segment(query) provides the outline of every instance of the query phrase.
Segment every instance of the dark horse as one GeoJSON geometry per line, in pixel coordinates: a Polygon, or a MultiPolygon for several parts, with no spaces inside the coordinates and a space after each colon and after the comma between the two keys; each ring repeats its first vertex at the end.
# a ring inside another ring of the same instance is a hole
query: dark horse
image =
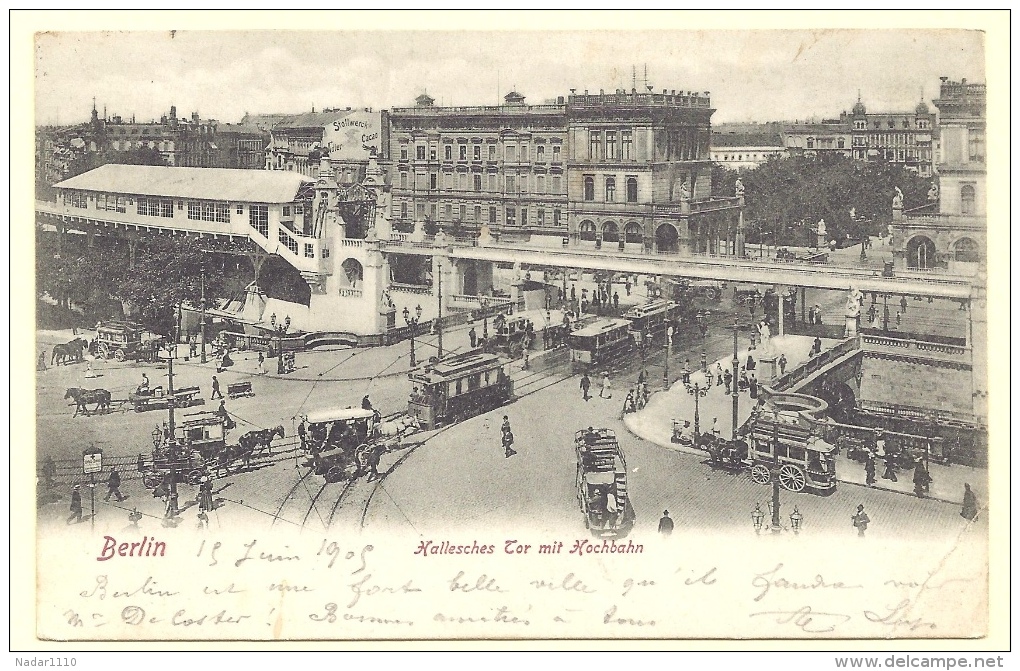
{"type": "Polygon", "coordinates": [[[91,403],[96,403],[96,407],[93,412],[98,412],[101,410],[109,411],[111,406],[111,393],[104,389],[94,389],[90,390],[79,388],[70,388],[66,391],[64,399],[70,398],[74,400],[76,407],[74,415],[75,418],[80,412],[86,416],[91,414],[88,410],[86,404],[91,403]]]}
{"type": "Polygon", "coordinates": [[[277,435],[282,438],[285,436],[284,427],[281,425],[271,429],[265,429],[247,432],[238,438],[238,446],[242,455],[245,459],[246,463],[257,453],[261,455],[262,451],[267,451],[270,456],[272,455],[271,447],[271,443],[277,435]]]}
{"type": "Polygon", "coordinates": [[[55,363],[59,364],[71,361],[80,362],[84,360],[83,353],[88,344],[82,338],[77,338],[65,344],[58,344],[53,347],[51,358],[51,366],[55,363]]]}

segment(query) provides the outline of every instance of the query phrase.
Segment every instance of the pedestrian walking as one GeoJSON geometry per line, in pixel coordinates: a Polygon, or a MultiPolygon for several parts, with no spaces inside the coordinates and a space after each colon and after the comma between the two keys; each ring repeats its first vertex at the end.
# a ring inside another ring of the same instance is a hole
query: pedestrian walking
{"type": "Polygon", "coordinates": [[[901,325],[902,314],[899,310],[896,313],[896,325],[899,326],[901,325]]]}
{"type": "Polygon", "coordinates": [[[514,442],[514,437],[512,431],[508,430],[503,432],[502,439],[502,443],[505,453],[505,458],[509,458],[517,453],[513,448],[514,442]]]}
{"type": "Polygon", "coordinates": [[[701,354],[701,369],[702,373],[708,373],[707,362],[707,352],[703,351],[701,354]]]}
{"type": "Polygon", "coordinates": [[[529,349],[525,346],[523,353],[522,370],[528,370],[529,364],[529,349]]]}
{"type": "Polygon", "coordinates": [[[508,416],[504,414],[501,429],[501,433],[505,434],[512,431],[511,426],[508,416]]]}
{"type": "Polygon", "coordinates": [[[749,352],[746,362],[746,367],[745,365],[747,371],[751,371],[755,370],[756,366],[756,362],[752,355],[749,352]]]}
{"type": "Polygon", "coordinates": [[[172,519],[179,516],[178,494],[169,491],[165,505],[165,519],[172,519]]]}
{"type": "Polygon", "coordinates": [[[857,511],[852,517],[852,522],[854,527],[857,528],[859,537],[865,537],[865,532],[870,522],[870,519],[866,513],[863,504],[858,504],[857,511]]]}
{"type": "Polygon", "coordinates": [[[382,445],[376,445],[369,448],[365,456],[365,463],[369,470],[368,479],[369,482],[374,481],[380,478],[378,468],[383,447],[382,445]]]}
{"type": "Polygon", "coordinates": [[[86,369],[84,377],[89,379],[97,377],[93,370],[91,361],[86,361],[86,369]]]}
{"type": "Polygon", "coordinates": [[[714,436],[720,436],[720,431],[718,427],[718,417],[713,417],[712,427],[711,431],[714,436]]]}
{"type": "Polygon", "coordinates": [[[265,357],[261,350],[258,354],[257,364],[258,362],[257,371],[257,375],[265,375],[266,373],[264,364],[265,362],[265,357]]]}
{"type": "Polygon", "coordinates": [[[961,512],[961,516],[968,520],[974,520],[978,513],[977,501],[976,497],[968,483],[964,484],[965,489],[962,508],[961,512]]]}
{"type": "Polygon", "coordinates": [[[814,306],[811,306],[808,310],[809,324],[814,325],[815,323],[815,311],[814,306]]]}
{"type": "Polygon", "coordinates": [[[212,389],[211,400],[218,398],[222,399],[224,398],[220,390],[220,385],[217,376],[213,375],[211,385],[212,383],[212,389]]]}
{"type": "Polygon", "coordinates": [[[780,374],[783,375],[788,362],[785,354],[781,354],[778,360],[778,364],[780,369],[780,374]]]}
{"type": "Polygon", "coordinates": [[[728,396],[731,392],[731,387],[733,380],[732,373],[728,370],[726,370],[723,377],[723,381],[725,385],[725,392],[728,396]]]}
{"type": "Polygon", "coordinates": [[[600,392],[600,398],[612,399],[611,383],[610,378],[608,372],[604,372],[603,375],[600,392]]]}
{"type": "Polygon", "coordinates": [[[468,334],[471,348],[475,348],[477,344],[477,334],[473,325],[469,330],[468,334]]]}
{"type": "Polygon", "coordinates": [[[900,303],[901,309],[901,311],[905,313],[907,310],[908,302],[905,295],[901,297],[900,303]]]}
{"type": "Polygon", "coordinates": [[[137,390],[139,394],[145,394],[149,392],[150,382],[148,378],[146,373],[142,372],[142,380],[139,385],[137,390]]]}
{"type": "Polygon", "coordinates": [[[886,468],[882,478],[896,482],[898,481],[895,468],[894,458],[892,453],[887,453],[884,460],[886,468]]]}
{"type": "Polygon", "coordinates": [[[750,398],[753,399],[757,399],[758,395],[758,382],[754,374],[752,373],[749,380],[748,386],[750,398]]]}
{"type": "Polygon", "coordinates": [[[658,528],[658,532],[664,536],[669,536],[672,532],[674,528],[673,520],[670,518],[668,510],[664,510],[663,515],[659,522],[658,528]]]}
{"type": "Polygon", "coordinates": [[[632,389],[627,391],[628,392],[623,405],[623,414],[631,413],[636,411],[635,397],[634,390],[632,389]]]}
{"type": "Polygon", "coordinates": [[[876,473],[875,454],[869,451],[866,456],[865,465],[866,485],[870,486],[874,486],[876,479],[876,473]]]}
{"type": "Polygon", "coordinates": [[[588,377],[587,373],[583,373],[580,382],[580,388],[582,391],[584,401],[588,401],[590,397],[589,396],[589,390],[591,386],[591,382],[589,377],[588,377]]]}
{"type": "Polygon", "coordinates": [[[690,383],[690,369],[689,358],[685,360],[681,373],[681,378],[682,382],[686,385],[690,383]]]}
{"type": "Polygon", "coordinates": [[[823,325],[821,305],[816,304],[815,309],[815,323],[819,325],[823,325]]]}
{"type": "Polygon", "coordinates": [[[618,292],[614,292],[612,297],[614,308],[615,310],[619,310],[619,297],[618,292]]]}
{"type": "Polygon", "coordinates": [[[629,296],[631,295],[631,291],[632,285],[629,279],[625,284],[625,287],[626,295],[629,296]]]}
{"type": "Polygon", "coordinates": [[[43,464],[41,472],[45,483],[48,486],[52,486],[55,477],[57,472],[57,467],[51,456],[47,456],[43,464]]]}
{"type": "Polygon", "coordinates": [[[70,524],[73,519],[75,523],[80,523],[82,520],[82,504],[79,484],[73,486],[70,504],[71,515],[67,519],[66,523],[70,524]]]}
{"type": "Polygon", "coordinates": [[[723,371],[721,363],[717,362],[716,367],[716,383],[718,386],[722,386],[724,379],[723,371]]]}
{"type": "Polygon", "coordinates": [[[930,474],[924,466],[922,460],[918,459],[916,463],[913,476],[914,492],[918,498],[923,498],[929,491],[931,479],[930,474]]]}
{"type": "Polygon", "coordinates": [[[104,497],[104,501],[108,501],[112,495],[116,496],[118,502],[123,501],[126,497],[123,496],[119,489],[121,482],[121,476],[114,466],[111,470],[107,481],[108,491],[104,497]]]}
{"type": "Polygon", "coordinates": [[[307,442],[307,431],[306,420],[303,416],[297,427],[297,432],[299,437],[300,443],[302,450],[306,450],[307,442]]]}

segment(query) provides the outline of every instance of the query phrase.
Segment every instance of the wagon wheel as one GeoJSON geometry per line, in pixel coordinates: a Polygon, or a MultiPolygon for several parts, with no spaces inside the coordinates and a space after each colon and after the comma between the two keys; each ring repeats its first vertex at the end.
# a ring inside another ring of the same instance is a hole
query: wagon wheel
{"type": "Polygon", "coordinates": [[[751,470],[751,477],[754,482],[761,485],[766,485],[770,483],[771,479],[771,474],[768,468],[760,464],[755,464],[751,470]]]}
{"type": "Polygon", "coordinates": [[[788,464],[782,466],[779,473],[779,480],[782,487],[787,490],[795,492],[803,491],[806,485],[806,477],[803,471],[799,467],[788,464]]]}
{"type": "Polygon", "coordinates": [[[511,345],[509,349],[510,358],[515,359],[523,355],[524,346],[522,342],[516,342],[511,345]]]}
{"type": "Polygon", "coordinates": [[[705,289],[705,297],[709,300],[716,300],[718,297],[718,293],[715,287],[709,287],[705,289]]]}
{"type": "Polygon", "coordinates": [[[202,470],[198,469],[194,469],[187,474],[187,480],[188,484],[193,485],[197,485],[201,480],[204,474],[202,470]]]}
{"type": "Polygon", "coordinates": [[[97,359],[103,360],[109,358],[109,352],[108,347],[105,343],[99,345],[96,354],[97,359]]]}
{"type": "Polygon", "coordinates": [[[345,479],[345,470],[340,466],[333,465],[325,472],[325,478],[327,482],[338,482],[345,479]]]}
{"type": "Polygon", "coordinates": [[[143,484],[146,488],[150,489],[154,489],[162,482],[162,478],[159,474],[151,473],[145,473],[142,477],[143,484]]]}
{"type": "Polygon", "coordinates": [[[125,359],[125,354],[123,349],[117,349],[114,353],[114,358],[119,362],[123,362],[125,359]]]}

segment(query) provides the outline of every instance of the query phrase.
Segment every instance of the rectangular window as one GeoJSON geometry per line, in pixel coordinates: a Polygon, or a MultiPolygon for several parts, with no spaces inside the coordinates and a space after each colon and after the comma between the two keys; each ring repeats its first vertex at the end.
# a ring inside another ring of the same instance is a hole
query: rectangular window
{"type": "Polygon", "coordinates": [[[481,145],[473,145],[473,160],[477,161],[481,161],[481,145]]]}
{"type": "Polygon", "coordinates": [[[416,188],[423,191],[426,187],[427,181],[427,175],[424,173],[417,173],[415,178],[416,182],[416,188]]]}
{"type": "Polygon", "coordinates": [[[400,160],[406,161],[408,158],[408,149],[407,145],[400,145],[400,160]]]}
{"type": "Polygon", "coordinates": [[[520,226],[528,226],[528,212],[527,208],[521,208],[520,213],[520,226]]]}
{"type": "Polygon", "coordinates": [[[530,159],[530,150],[529,145],[525,144],[521,146],[520,155],[520,162],[528,162],[530,159]]]}
{"type": "Polygon", "coordinates": [[[558,209],[553,209],[553,226],[561,226],[561,211],[558,209]]]}
{"type": "Polygon", "coordinates": [[[459,209],[459,220],[462,221],[466,220],[466,205],[464,204],[460,204],[459,209]]]}
{"type": "Polygon", "coordinates": [[[540,194],[545,193],[546,183],[546,179],[545,175],[540,174],[535,176],[536,183],[535,192],[540,194]]]}
{"type": "Polygon", "coordinates": [[[544,209],[539,208],[536,212],[537,226],[541,227],[545,225],[545,213],[544,209]]]}
{"type": "Polygon", "coordinates": [[[159,203],[159,216],[166,218],[173,218],[173,201],[169,200],[160,200],[159,203]]]}
{"type": "Polygon", "coordinates": [[[408,186],[408,172],[401,172],[400,175],[399,182],[400,188],[406,189],[408,186]]]}
{"type": "Polygon", "coordinates": [[[561,144],[554,144],[552,147],[552,162],[556,163],[560,162],[561,158],[561,144]]]}
{"type": "Polygon", "coordinates": [[[461,144],[459,147],[459,160],[463,161],[467,160],[467,145],[461,144]]]}
{"type": "Polygon", "coordinates": [[[400,218],[406,220],[408,217],[408,202],[400,202],[400,218]]]}
{"type": "Polygon", "coordinates": [[[606,159],[613,160],[617,158],[616,151],[616,131],[606,131],[605,135],[606,137],[606,159]]]}
{"type": "Polygon", "coordinates": [[[468,174],[463,172],[458,174],[458,189],[462,191],[467,190],[467,182],[468,174]]]}
{"type": "Polygon", "coordinates": [[[447,190],[452,190],[455,186],[455,174],[451,172],[446,172],[448,173],[444,173],[444,188],[447,190]]]}
{"type": "Polygon", "coordinates": [[[493,206],[490,206],[489,211],[489,223],[494,224],[497,222],[497,207],[493,206]]]}
{"type": "Polygon", "coordinates": [[[488,160],[492,161],[496,161],[496,145],[490,143],[488,153],[488,160]]]}
{"type": "Polygon", "coordinates": [[[437,159],[437,148],[434,144],[429,149],[429,160],[434,163],[437,159]]]}
{"type": "Polygon", "coordinates": [[[453,156],[453,150],[452,145],[445,145],[444,150],[444,160],[452,160],[453,156]]]}
{"type": "Polygon", "coordinates": [[[638,200],[638,182],[636,177],[627,177],[627,202],[632,203],[636,203],[638,200]]]}
{"type": "Polygon", "coordinates": [[[304,243],[304,254],[305,258],[314,258],[314,244],[304,243]]]}
{"type": "Polygon", "coordinates": [[[416,156],[417,160],[425,160],[426,156],[426,147],[422,145],[418,145],[416,148],[416,156]]]}
{"type": "Polygon", "coordinates": [[[236,213],[240,215],[244,213],[244,208],[242,204],[238,204],[236,209],[236,213]]]}
{"type": "Polygon", "coordinates": [[[283,210],[282,215],[284,217],[290,217],[291,215],[291,210],[290,206],[283,206],[283,210]]]}
{"type": "Polygon", "coordinates": [[[475,191],[482,191],[482,178],[481,174],[473,174],[473,187],[475,191]]]}
{"type": "Polygon", "coordinates": [[[452,219],[452,205],[447,203],[444,207],[444,219],[448,221],[452,219]]]}
{"type": "Polygon", "coordinates": [[[545,145],[536,145],[536,162],[544,162],[545,158],[545,145]]]}
{"type": "Polygon", "coordinates": [[[609,177],[605,181],[605,198],[606,202],[615,202],[615,190],[616,186],[615,182],[615,178],[609,177]]]}
{"type": "Polygon", "coordinates": [[[551,180],[552,193],[557,194],[562,194],[562,180],[560,175],[552,175],[551,180]]]}
{"type": "Polygon", "coordinates": [[[278,238],[280,243],[285,245],[293,254],[298,254],[298,243],[288,232],[286,227],[281,226],[278,230],[278,238]]]}
{"type": "Polygon", "coordinates": [[[416,220],[424,220],[426,211],[424,203],[416,203],[416,220]]]}
{"type": "MultiPolygon", "coordinates": [[[[249,208],[249,225],[257,231],[262,237],[268,238],[268,206],[262,205],[251,205],[249,208]]],[[[191,209],[192,203],[189,203],[189,217],[190,219],[191,209]]]]}
{"type": "Polygon", "coordinates": [[[202,220],[201,211],[201,203],[190,201],[188,203],[188,220],[202,220]]]}
{"type": "Polygon", "coordinates": [[[430,173],[429,178],[429,189],[438,189],[438,173],[430,173]]]}
{"type": "Polygon", "coordinates": [[[68,193],[66,201],[70,206],[80,209],[87,209],[87,198],[85,194],[86,193],[73,191],[68,193]]]}
{"type": "Polygon", "coordinates": [[[517,147],[514,145],[507,145],[505,149],[505,158],[506,162],[516,162],[517,158],[517,147]]]}
{"type": "Polygon", "coordinates": [[[621,131],[621,153],[620,158],[623,160],[633,160],[632,143],[632,131],[628,130],[621,131]]]}
{"type": "Polygon", "coordinates": [[[507,194],[516,193],[516,181],[514,175],[507,174],[505,177],[505,191],[507,194]]]}
{"type": "Polygon", "coordinates": [[[600,150],[601,144],[601,131],[589,131],[589,159],[593,161],[599,160],[601,154],[600,150]]]}
{"type": "Polygon", "coordinates": [[[475,206],[474,209],[474,219],[477,223],[482,221],[481,206],[475,206]]]}
{"type": "Polygon", "coordinates": [[[494,172],[489,174],[489,183],[488,190],[494,192],[499,190],[498,185],[498,174],[494,172]]]}
{"type": "Polygon", "coordinates": [[[438,218],[437,214],[438,210],[438,204],[432,203],[430,206],[430,217],[434,222],[438,218]]]}
{"type": "Polygon", "coordinates": [[[520,189],[521,193],[527,193],[529,188],[529,176],[526,174],[521,174],[520,177],[520,189]]]}
{"type": "Polygon", "coordinates": [[[506,223],[507,226],[512,226],[516,225],[516,209],[513,207],[507,207],[505,211],[506,223]]]}

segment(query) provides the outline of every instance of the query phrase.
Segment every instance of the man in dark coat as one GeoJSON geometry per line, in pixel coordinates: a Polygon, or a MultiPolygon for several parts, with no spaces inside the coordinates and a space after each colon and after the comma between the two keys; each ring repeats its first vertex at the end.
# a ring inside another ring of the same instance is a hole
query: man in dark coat
{"type": "Polygon", "coordinates": [[[968,483],[965,483],[965,489],[962,508],[961,512],[961,516],[969,520],[974,520],[978,514],[978,510],[976,497],[968,483]]]}
{"type": "Polygon", "coordinates": [[[920,458],[916,463],[913,476],[914,492],[918,498],[923,498],[928,490],[931,479],[929,474],[920,458]]]}
{"type": "Polygon", "coordinates": [[[658,528],[658,532],[664,536],[668,536],[672,533],[674,526],[672,519],[669,516],[668,510],[664,510],[663,515],[659,522],[658,528]]]}
{"type": "Polygon", "coordinates": [[[67,524],[70,524],[73,519],[75,523],[80,523],[82,520],[82,504],[79,485],[74,485],[72,492],[70,503],[70,508],[71,514],[67,519],[67,524]]]}
{"type": "Polygon", "coordinates": [[[863,504],[857,505],[857,512],[852,517],[853,526],[858,529],[858,537],[864,537],[867,528],[871,520],[865,512],[863,504]]]}
{"type": "Polygon", "coordinates": [[[588,377],[587,373],[583,373],[580,382],[580,388],[582,391],[584,400],[587,401],[589,400],[589,390],[591,386],[591,382],[589,377],[588,377]]]}
{"type": "Polygon", "coordinates": [[[477,344],[477,335],[474,327],[472,326],[469,330],[468,334],[471,348],[475,348],[477,344]]]}
{"type": "Polygon", "coordinates": [[[895,461],[892,453],[887,452],[884,459],[886,468],[882,479],[892,480],[894,483],[898,481],[895,468],[895,461]]]}
{"type": "Polygon", "coordinates": [[[505,457],[508,458],[518,453],[513,449],[514,437],[511,431],[508,430],[503,432],[502,438],[502,442],[505,452],[505,457]]]}
{"type": "Polygon", "coordinates": [[[211,399],[216,399],[217,397],[221,399],[224,398],[220,390],[220,385],[217,377],[214,375],[211,382],[212,388],[211,399]]]}
{"type": "Polygon", "coordinates": [[[867,455],[865,463],[866,485],[873,486],[876,481],[876,473],[875,454],[869,451],[867,455]]]}
{"type": "Polygon", "coordinates": [[[118,502],[123,501],[126,497],[123,496],[119,490],[121,482],[121,477],[116,468],[111,468],[107,483],[108,487],[108,491],[104,499],[105,501],[109,501],[111,495],[115,495],[118,502]]]}

